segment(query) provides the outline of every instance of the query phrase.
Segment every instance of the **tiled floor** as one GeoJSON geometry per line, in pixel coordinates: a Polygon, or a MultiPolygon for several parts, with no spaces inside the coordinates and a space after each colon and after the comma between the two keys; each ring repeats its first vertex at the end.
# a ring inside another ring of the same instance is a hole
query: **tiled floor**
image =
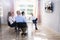
{"type": "Polygon", "coordinates": [[[6,25],[3,25],[1,26],[2,28],[1,27],[2,31],[0,31],[0,40],[60,40],[60,34],[56,33],[55,32],[50,30],[49,28],[41,26],[42,25],[38,25],[38,30],[36,30],[34,29],[34,25],[33,25],[30,23],[28,23],[28,31],[27,29],[28,35],[24,37],[21,36],[21,32],[20,31],[20,35],[17,35],[15,31],[14,32],[14,28],[10,28],[10,27],[6,25]]]}

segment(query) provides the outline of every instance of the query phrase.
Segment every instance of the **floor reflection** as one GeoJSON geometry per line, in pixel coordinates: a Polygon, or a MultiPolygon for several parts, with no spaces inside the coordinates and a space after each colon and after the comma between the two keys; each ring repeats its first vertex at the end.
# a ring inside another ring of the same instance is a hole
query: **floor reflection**
{"type": "MultiPolygon", "coordinates": [[[[6,25],[2,25],[2,33],[1,31],[2,35],[2,40],[31,40],[33,39],[30,39],[34,37],[30,35],[32,35],[32,31],[31,30],[33,29],[29,29],[33,26],[30,27],[29,25],[29,27],[27,30],[28,34],[27,36],[23,36],[22,37],[21,32],[20,30],[19,35],[15,32],[14,28],[10,28],[10,27],[6,25]]],[[[30,25],[31,25],[32,24],[27,24],[30,25]]],[[[1,37],[1,36],[0,35],[0,37],[1,37]]]]}
{"type": "Polygon", "coordinates": [[[34,29],[34,25],[32,23],[28,23],[28,30],[27,28],[28,35],[26,36],[21,36],[21,31],[18,36],[17,34],[14,29],[15,28],[11,28],[7,25],[2,25],[1,28],[2,26],[1,30],[3,31],[0,31],[0,40],[60,40],[60,34],[53,32],[55,31],[50,31],[52,30],[46,27],[42,27],[41,25],[38,25],[38,30],[36,30],[34,29]]]}
{"type": "Polygon", "coordinates": [[[34,40],[49,40],[46,38],[34,37],[34,40]]]}

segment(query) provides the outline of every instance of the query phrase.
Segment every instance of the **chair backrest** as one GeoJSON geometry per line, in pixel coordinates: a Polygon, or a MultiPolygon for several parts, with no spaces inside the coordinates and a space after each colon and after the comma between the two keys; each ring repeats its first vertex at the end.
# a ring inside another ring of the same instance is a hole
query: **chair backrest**
{"type": "Polygon", "coordinates": [[[38,19],[39,18],[36,18],[36,22],[38,19]]]}
{"type": "Polygon", "coordinates": [[[11,26],[10,22],[8,20],[7,22],[8,26],[11,26]]]}

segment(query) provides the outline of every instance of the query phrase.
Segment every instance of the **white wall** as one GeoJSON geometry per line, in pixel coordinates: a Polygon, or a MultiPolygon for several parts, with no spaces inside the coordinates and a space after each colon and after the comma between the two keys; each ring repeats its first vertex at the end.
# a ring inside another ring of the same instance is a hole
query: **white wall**
{"type": "Polygon", "coordinates": [[[10,2],[10,0],[1,0],[3,7],[3,17],[1,17],[1,23],[3,24],[7,24],[7,14],[10,10],[10,5],[11,7],[10,2]]]}
{"type": "MultiPolygon", "coordinates": [[[[59,13],[60,14],[60,0],[52,0],[52,2],[54,3],[54,10],[53,13],[46,13],[44,7],[45,7],[45,3],[46,3],[46,1],[49,1],[49,0],[41,0],[41,19],[42,19],[42,24],[43,26],[46,26],[56,31],[56,32],[60,32],[60,25],[59,24],[60,24],[60,20],[59,20],[60,18],[59,17],[60,17],[59,13]]],[[[51,1],[51,0],[50,1],[51,1]]]]}

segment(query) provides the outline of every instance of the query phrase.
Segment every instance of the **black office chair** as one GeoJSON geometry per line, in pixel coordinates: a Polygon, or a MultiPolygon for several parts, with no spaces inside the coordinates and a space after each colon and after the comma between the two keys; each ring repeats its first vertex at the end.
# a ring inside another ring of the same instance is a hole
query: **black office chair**
{"type": "Polygon", "coordinates": [[[7,21],[8,26],[11,27],[12,27],[9,21],[7,21]]]}

